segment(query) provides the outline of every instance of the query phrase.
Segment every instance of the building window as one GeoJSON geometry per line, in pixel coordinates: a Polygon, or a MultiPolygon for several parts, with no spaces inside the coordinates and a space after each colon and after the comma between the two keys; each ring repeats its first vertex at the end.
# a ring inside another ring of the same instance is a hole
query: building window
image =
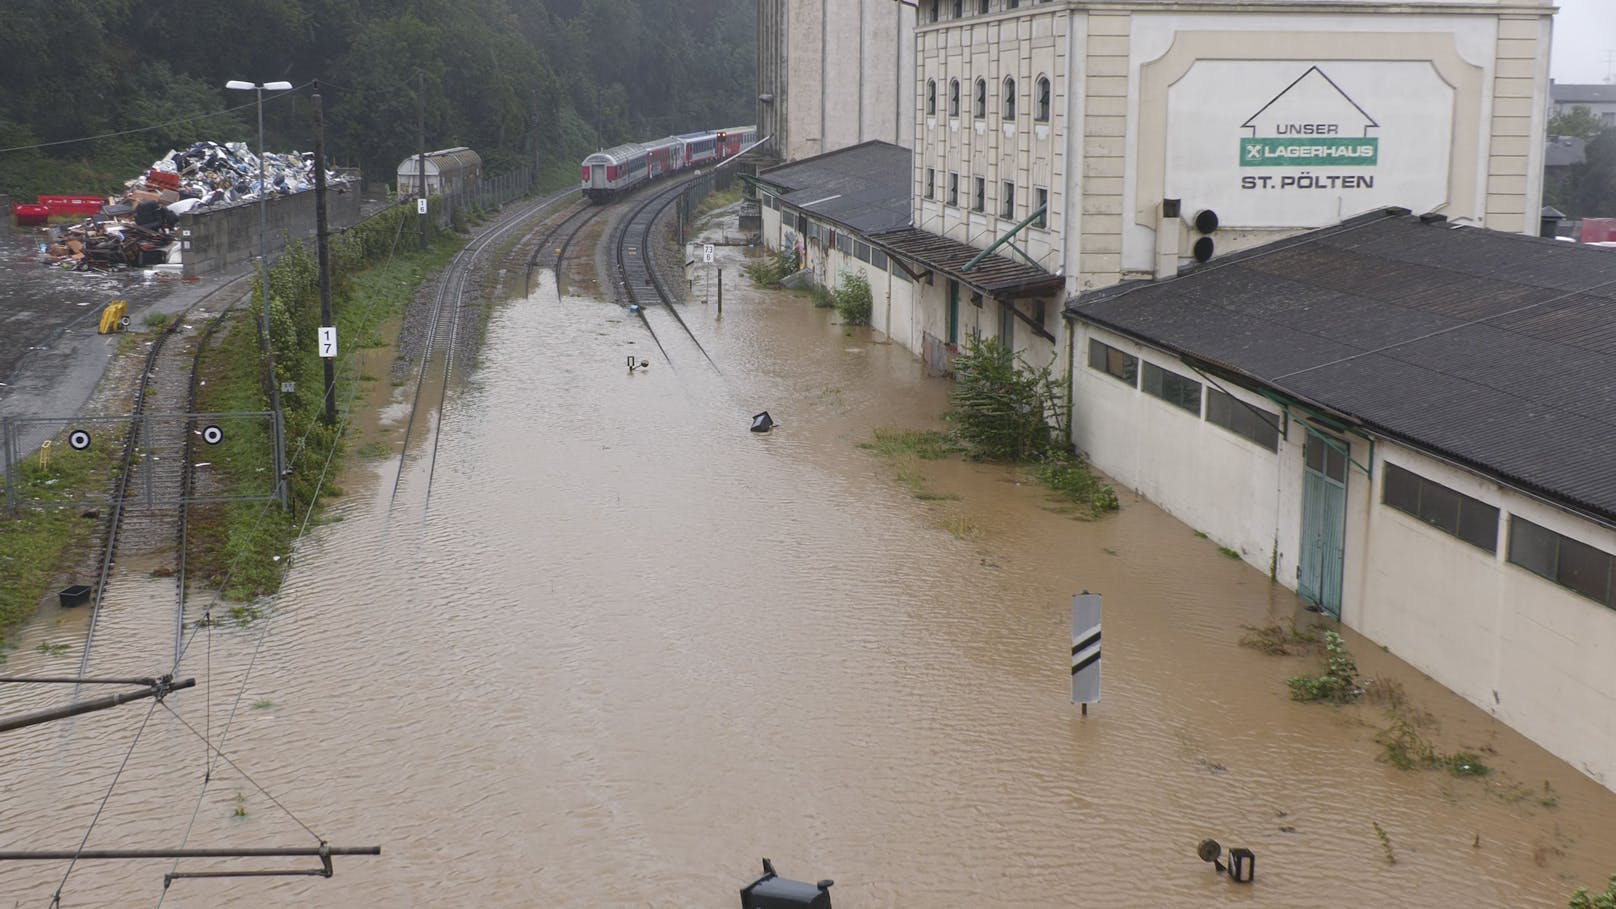
{"type": "Polygon", "coordinates": [[[928,116],[934,116],[936,112],[936,84],[935,80],[927,80],[926,91],[925,111],[928,116]]]}
{"type": "Polygon", "coordinates": [[[940,6],[941,0],[931,0],[929,8],[929,20],[934,23],[940,20],[940,6]]]}
{"type": "Polygon", "coordinates": [[[924,198],[929,199],[935,198],[934,194],[935,190],[935,169],[927,167],[925,173],[925,185],[924,198]]]}
{"type": "Polygon", "coordinates": [[[1051,94],[1051,86],[1048,78],[1040,76],[1035,83],[1035,92],[1036,98],[1034,119],[1039,122],[1048,122],[1050,118],[1051,94]]]}
{"type": "Polygon", "coordinates": [[[1089,345],[1089,366],[1125,382],[1131,387],[1137,387],[1138,358],[1091,338],[1089,345]]]}
{"type": "Polygon", "coordinates": [[[1003,181],[1001,187],[1001,197],[1000,216],[1005,219],[1010,219],[1014,217],[1015,205],[1015,187],[1013,182],[1003,181]]]}
{"type": "Polygon", "coordinates": [[[963,0],[953,0],[952,5],[952,16],[957,19],[963,17],[963,0]]]}
{"type": "Polygon", "coordinates": [[[974,189],[972,209],[979,212],[985,211],[985,178],[976,176],[974,184],[974,189]]]}
{"type": "Polygon", "coordinates": [[[1012,77],[1007,77],[1004,81],[1002,116],[1003,120],[1014,120],[1017,114],[1016,105],[1016,80],[1012,77]]]}
{"type": "Polygon", "coordinates": [[[948,189],[947,204],[953,206],[958,206],[958,197],[959,175],[954,172],[950,172],[948,176],[948,189]]]}
{"type": "Polygon", "coordinates": [[[979,0],[978,7],[979,13],[984,14],[988,13],[989,9],[989,0],[979,0]]]}
{"type": "Polygon", "coordinates": [[[1007,0],[1006,8],[1011,10],[1019,8],[1019,0],[1007,0]]]}
{"type": "Polygon", "coordinates": [[[1277,453],[1279,436],[1276,416],[1257,410],[1228,394],[1213,388],[1207,388],[1206,420],[1277,453]]]}
{"type": "Polygon", "coordinates": [[[980,78],[975,81],[974,88],[973,113],[975,118],[980,119],[985,118],[986,112],[986,84],[985,79],[980,78]]]}
{"type": "Polygon", "coordinates": [[[1032,226],[1042,229],[1047,228],[1047,220],[1048,190],[1044,188],[1034,188],[1033,209],[1039,212],[1032,226]]]}
{"type": "Polygon", "coordinates": [[[960,87],[958,79],[951,79],[949,87],[949,106],[948,113],[950,117],[959,117],[960,93],[960,87]]]}
{"type": "Polygon", "coordinates": [[[1598,549],[1534,524],[1512,514],[1510,520],[1508,560],[1547,579],[1608,606],[1616,606],[1612,596],[1611,569],[1616,558],[1598,549]]]}
{"type": "Polygon", "coordinates": [[[1197,381],[1146,362],[1141,372],[1141,387],[1144,391],[1200,417],[1202,385],[1197,381]]]}
{"type": "Polygon", "coordinates": [[[1496,552],[1499,509],[1392,464],[1385,464],[1382,502],[1490,553],[1496,552]]]}

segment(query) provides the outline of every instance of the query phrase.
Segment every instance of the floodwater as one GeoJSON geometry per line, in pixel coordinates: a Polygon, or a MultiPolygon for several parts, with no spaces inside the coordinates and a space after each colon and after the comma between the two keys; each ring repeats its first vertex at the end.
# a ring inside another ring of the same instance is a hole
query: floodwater
{"type": "MultiPolygon", "coordinates": [[[[989,907],[1336,906],[1563,906],[1572,889],[1616,873],[1615,797],[1355,635],[1346,635],[1366,676],[1393,677],[1435,722],[1440,747],[1481,749],[1496,773],[1485,781],[1398,770],[1376,761],[1380,709],[1293,704],[1283,682],[1319,659],[1268,656],[1237,646],[1243,627],[1300,616],[1289,593],[1128,493],[1121,513],[1090,523],[1059,514],[1012,470],[954,461],[917,466],[925,498],[859,444],[878,427],[936,428],[948,391],[907,353],[793,296],[744,291],[737,250],[725,249],[725,313],[697,301],[682,311],[717,368],[653,309],[669,357],[660,356],[637,317],[590,298],[558,297],[553,276],[494,313],[480,369],[449,398],[429,507],[424,450],[412,451],[395,505],[388,505],[396,459],[366,462],[344,480],[337,520],[304,537],[289,584],[254,620],[194,632],[180,668],[198,689],[0,736],[3,849],[74,849],[128,752],[130,757],[87,843],[92,848],[382,846],[381,857],[336,857],[334,878],[183,879],[161,886],[174,862],[80,862],[66,879],[63,906],[287,907],[400,905],[730,907],[767,855],[786,878],[833,878],[836,909],[989,907]],[[1069,701],[1069,597],[1084,588],[1105,595],[1104,699],[1082,717],[1069,701]],[[1203,837],[1256,852],[1256,883],[1233,885],[1194,855],[1203,837]],[[185,724],[207,734],[226,754],[204,788],[205,745],[185,724]],[[747,432],[752,414],[767,409],[780,425],[768,435],[747,432]],[[629,375],[626,354],[653,361],[629,375]]],[[[45,906],[63,879],[67,862],[0,863],[0,902],[45,906]]],[[[28,631],[7,672],[72,671],[77,652],[43,653],[30,642],[69,639],[45,617],[28,631]]],[[[108,671],[162,670],[173,645],[124,645],[110,627],[95,646],[108,671]]],[[[354,442],[398,439],[406,413],[395,403],[354,442]]],[[[255,863],[187,860],[178,869],[316,867],[308,858],[255,863]]],[[[40,698],[3,687],[8,715],[40,698]]],[[[172,614],[172,598],[153,597],[153,624],[172,614]]]]}

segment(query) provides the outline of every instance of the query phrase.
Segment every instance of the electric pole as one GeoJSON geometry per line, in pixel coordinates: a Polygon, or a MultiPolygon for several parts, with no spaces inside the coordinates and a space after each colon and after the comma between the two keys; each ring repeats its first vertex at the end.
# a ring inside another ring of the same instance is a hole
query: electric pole
{"type": "Polygon", "coordinates": [[[316,192],[317,240],[321,318],[321,334],[330,336],[329,350],[322,336],[320,347],[324,376],[324,418],[327,425],[336,425],[336,413],[334,367],[336,348],[334,318],[332,310],[327,209],[327,187],[323,137],[323,107],[318,80],[313,83],[313,107],[315,126],[314,160],[316,192]]]}
{"type": "Polygon", "coordinates": [[[424,251],[427,247],[426,217],[427,213],[427,195],[425,181],[425,157],[426,153],[424,133],[424,71],[417,69],[418,129],[418,224],[420,249],[424,251]]]}

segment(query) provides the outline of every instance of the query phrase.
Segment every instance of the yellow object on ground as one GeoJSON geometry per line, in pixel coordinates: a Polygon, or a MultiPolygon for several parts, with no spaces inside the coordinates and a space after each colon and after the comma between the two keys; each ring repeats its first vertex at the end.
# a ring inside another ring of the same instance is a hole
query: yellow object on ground
{"type": "Polygon", "coordinates": [[[113,333],[121,328],[125,318],[126,308],[126,300],[118,299],[109,302],[104,309],[99,324],[99,333],[104,334],[113,333]]]}

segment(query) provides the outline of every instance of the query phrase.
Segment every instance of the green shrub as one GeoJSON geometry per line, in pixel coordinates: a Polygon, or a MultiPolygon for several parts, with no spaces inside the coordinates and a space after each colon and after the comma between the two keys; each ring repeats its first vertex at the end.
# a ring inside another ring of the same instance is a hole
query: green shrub
{"type": "Polygon", "coordinates": [[[1585,888],[1579,888],[1569,901],[1568,909],[1616,909],[1616,874],[1610,878],[1607,889],[1604,893],[1590,895],[1585,888]]]}
{"type": "Polygon", "coordinates": [[[1059,420],[1064,381],[1053,378],[1050,366],[1035,370],[999,340],[971,337],[954,360],[955,387],[951,395],[952,408],[948,416],[972,457],[983,460],[1021,462],[1042,459],[1064,448],[1065,431],[1059,420]]]}
{"type": "Polygon", "coordinates": [[[756,284],[763,287],[778,287],[783,279],[798,270],[795,254],[793,250],[782,250],[769,257],[755,260],[743,266],[742,272],[756,284]]]}
{"type": "Polygon", "coordinates": [[[844,324],[857,325],[868,325],[873,307],[873,297],[868,280],[861,272],[843,271],[833,295],[836,308],[844,324]]]}
{"type": "Polygon", "coordinates": [[[1340,635],[1334,631],[1325,631],[1326,671],[1318,676],[1296,676],[1287,680],[1293,700],[1302,701],[1327,701],[1333,703],[1349,703],[1363,693],[1356,680],[1357,668],[1340,635]]]}
{"type": "Polygon", "coordinates": [[[1033,470],[1039,480],[1059,496],[1073,503],[1087,506],[1090,517],[1095,517],[1120,509],[1115,489],[1100,480],[1084,458],[1061,451],[1054,451],[1033,470]]]}

